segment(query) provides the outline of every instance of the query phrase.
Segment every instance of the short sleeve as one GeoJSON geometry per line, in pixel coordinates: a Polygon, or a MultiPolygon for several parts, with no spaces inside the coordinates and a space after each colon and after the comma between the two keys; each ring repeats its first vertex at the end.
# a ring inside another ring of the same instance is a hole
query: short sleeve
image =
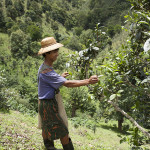
{"type": "Polygon", "coordinates": [[[44,82],[45,82],[55,89],[57,89],[68,79],[66,79],[63,77],[59,75],[58,75],[54,70],[46,73],[42,73],[40,74],[44,82]]]}

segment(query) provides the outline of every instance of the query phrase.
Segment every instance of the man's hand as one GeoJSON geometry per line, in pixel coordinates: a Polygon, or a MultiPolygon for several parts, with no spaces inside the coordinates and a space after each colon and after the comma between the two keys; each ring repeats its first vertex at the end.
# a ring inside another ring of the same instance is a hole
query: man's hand
{"type": "Polygon", "coordinates": [[[70,75],[69,74],[68,72],[64,72],[61,76],[63,76],[65,78],[70,75]]]}
{"type": "MultiPolygon", "coordinates": [[[[90,84],[94,84],[98,82],[98,78],[97,75],[95,75],[91,76],[89,79],[79,80],[68,80],[63,83],[64,86],[69,87],[77,87],[84,86],[90,84]]],[[[64,73],[65,76],[68,76],[68,73],[64,73]]]]}
{"type": "Polygon", "coordinates": [[[94,75],[90,77],[89,80],[89,84],[94,84],[98,82],[99,80],[98,81],[98,76],[96,75],[94,75]]]}

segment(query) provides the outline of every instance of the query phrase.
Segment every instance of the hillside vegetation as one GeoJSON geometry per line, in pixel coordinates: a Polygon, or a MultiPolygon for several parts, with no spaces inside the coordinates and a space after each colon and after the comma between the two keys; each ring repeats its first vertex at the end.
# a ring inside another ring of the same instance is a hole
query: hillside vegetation
{"type": "MultiPolygon", "coordinates": [[[[9,143],[12,149],[23,148],[36,149],[43,148],[40,132],[36,127],[37,119],[38,105],[37,106],[38,92],[37,73],[39,67],[43,61],[43,57],[36,55],[40,48],[40,41],[45,37],[50,36],[54,36],[57,41],[65,45],[60,51],[59,57],[53,66],[57,73],[61,74],[65,71],[69,72],[70,76],[66,79],[76,79],[81,80],[95,74],[99,76],[99,82],[95,85],[86,86],[77,88],[71,88],[61,87],[61,92],[67,113],[70,120],[70,132],[76,149],[101,149],[106,150],[111,149],[140,149],[149,150],[150,126],[150,90],[149,86],[150,82],[150,46],[149,42],[150,28],[150,4],[149,0],[86,0],[1,0],[0,3],[0,112],[0,129],[2,142],[0,143],[1,149],[7,149],[9,143]]],[[[62,145],[57,141],[58,147],[62,145]]]]}
{"type": "MultiPolygon", "coordinates": [[[[1,126],[0,131],[0,137],[1,141],[0,144],[0,148],[1,150],[10,149],[14,150],[19,149],[25,150],[28,149],[32,150],[37,149],[41,150],[45,148],[44,147],[42,138],[41,134],[41,130],[37,129],[37,115],[36,117],[32,117],[28,115],[24,115],[16,111],[10,111],[10,113],[9,114],[5,114],[1,113],[0,116],[0,122],[1,126]]],[[[120,133],[115,130],[115,122],[105,123],[102,120],[99,124],[99,128],[98,126],[96,133],[84,126],[76,128],[75,128],[71,122],[72,121],[69,121],[70,135],[71,136],[76,150],[90,150],[88,149],[97,150],[117,150],[115,149],[122,150],[128,150],[128,144],[124,143],[123,144],[119,144],[120,142],[120,138],[116,135],[120,133]]],[[[56,147],[58,148],[62,148],[61,144],[59,140],[56,140],[56,147]]]]}

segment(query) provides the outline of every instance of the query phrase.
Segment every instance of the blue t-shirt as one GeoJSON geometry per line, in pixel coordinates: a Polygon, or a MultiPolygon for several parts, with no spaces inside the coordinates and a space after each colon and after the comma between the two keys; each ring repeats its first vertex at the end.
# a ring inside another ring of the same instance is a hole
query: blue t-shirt
{"type": "MultiPolygon", "coordinates": [[[[51,99],[55,97],[55,90],[56,90],[68,79],[66,79],[63,77],[57,74],[53,69],[53,68],[50,69],[52,70],[46,73],[40,73],[38,77],[38,95],[39,99],[51,99]]],[[[42,66],[43,65],[41,65],[39,69],[39,71],[42,66]]]]}

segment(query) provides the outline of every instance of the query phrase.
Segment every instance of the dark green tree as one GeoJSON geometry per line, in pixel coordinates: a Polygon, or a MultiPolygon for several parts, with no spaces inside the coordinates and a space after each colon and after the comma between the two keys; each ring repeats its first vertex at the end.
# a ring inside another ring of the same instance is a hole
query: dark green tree
{"type": "Polygon", "coordinates": [[[25,59],[27,56],[32,54],[30,47],[31,43],[31,39],[30,36],[23,32],[24,31],[19,30],[17,31],[12,33],[10,37],[11,45],[11,52],[12,56],[16,59],[25,59]]]}
{"type": "Polygon", "coordinates": [[[6,24],[3,12],[3,10],[4,9],[0,8],[0,29],[1,31],[5,30],[5,24],[6,24]]]}
{"type": "Polygon", "coordinates": [[[67,16],[66,17],[64,26],[65,26],[67,30],[71,30],[76,24],[76,20],[75,15],[73,12],[67,12],[67,16]]]}
{"type": "Polygon", "coordinates": [[[5,5],[6,9],[8,6],[12,6],[13,5],[12,0],[5,0],[5,5]]]}
{"type": "Polygon", "coordinates": [[[42,9],[40,4],[34,1],[32,1],[29,9],[30,10],[34,11],[36,20],[34,20],[32,21],[41,22],[42,14],[42,9]]]}
{"type": "Polygon", "coordinates": [[[10,4],[7,8],[6,13],[7,11],[7,17],[11,17],[14,21],[15,20],[17,16],[17,12],[15,8],[13,7],[15,6],[10,6],[10,4]]]}
{"type": "Polygon", "coordinates": [[[9,29],[15,24],[11,17],[7,17],[6,20],[7,24],[6,22],[6,28],[9,29]]]}
{"type": "Polygon", "coordinates": [[[18,17],[23,15],[25,11],[24,10],[24,2],[23,4],[22,0],[16,0],[14,3],[14,8],[16,9],[17,13],[17,15],[18,17]]]}
{"type": "Polygon", "coordinates": [[[36,13],[32,10],[27,10],[25,13],[25,17],[28,18],[30,18],[32,22],[35,22],[37,19],[36,13]]]}
{"type": "Polygon", "coordinates": [[[36,41],[42,38],[42,31],[40,27],[36,25],[32,24],[33,25],[29,25],[27,28],[27,33],[29,33],[32,40],[32,41],[36,41]]]}
{"type": "Polygon", "coordinates": [[[2,2],[0,2],[0,8],[2,8],[3,4],[2,6],[2,2]]]}
{"type": "Polygon", "coordinates": [[[50,3],[49,4],[47,0],[43,0],[42,6],[42,10],[45,14],[47,10],[48,12],[52,10],[52,7],[50,3]]]}
{"type": "Polygon", "coordinates": [[[63,24],[64,26],[65,22],[66,19],[67,15],[67,14],[65,10],[61,8],[56,5],[53,5],[53,8],[51,14],[53,20],[56,21],[57,21],[63,24]]]}
{"type": "Polygon", "coordinates": [[[79,110],[82,112],[89,111],[89,113],[92,115],[93,112],[93,115],[96,109],[95,106],[90,103],[90,101],[88,101],[88,92],[89,92],[87,87],[77,87],[79,88],[75,88],[69,89],[69,94],[70,92],[69,96],[70,96],[68,101],[66,102],[70,104],[68,105],[71,105],[71,117],[76,117],[76,113],[78,109],[79,110]]]}
{"type": "Polygon", "coordinates": [[[31,18],[33,22],[41,22],[42,14],[42,8],[40,4],[35,1],[28,1],[27,4],[28,5],[27,9],[28,9],[25,14],[26,17],[30,17],[31,18]]]}

